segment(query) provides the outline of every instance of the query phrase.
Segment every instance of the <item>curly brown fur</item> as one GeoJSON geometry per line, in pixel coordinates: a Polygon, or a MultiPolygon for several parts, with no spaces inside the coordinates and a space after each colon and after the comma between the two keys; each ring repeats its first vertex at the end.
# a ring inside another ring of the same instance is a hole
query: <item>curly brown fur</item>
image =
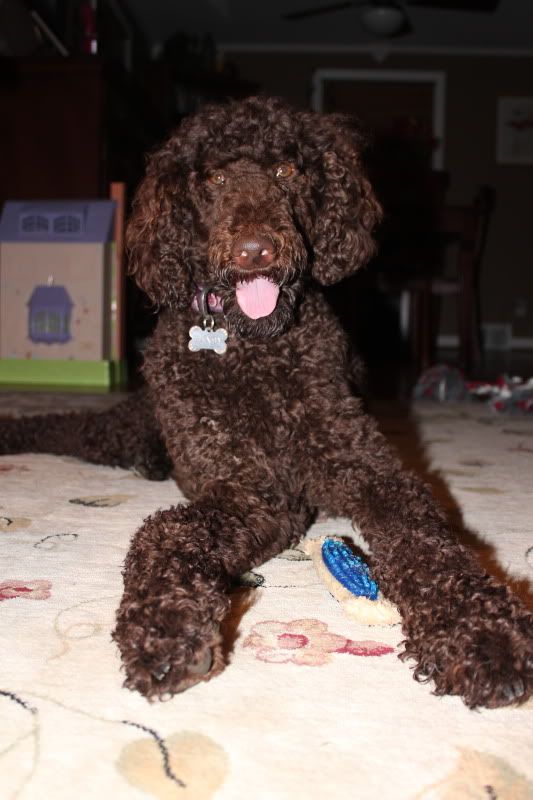
{"type": "MultiPolygon", "coordinates": [[[[127,235],[132,273],[154,302],[163,308],[155,333],[145,352],[144,370],[157,421],[178,484],[192,502],[150,516],[133,539],[124,569],[124,593],[113,634],[123,657],[127,685],[151,698],[168,696],[220,671],[224,665],[218,629],[228,610],[228,589],[237,576],[300,539],[318,511],[352,517],[371,546],[374,567],[384,592],[400,607],[406,639],[404,657],[416,660],[415,679],[433,681],[436,694],[459,694],[468,706],[497,706],[527,700],[533,689],[532,616],[507,589],[485,575],[470,552],[455,539],[427,487],[404,469],[350,390],[348,342],[316,285],[333,283],[354,272],[373,252],[372,231],[381,213],[360,165],[361,138],[344,118],[291,110],[278,100],[253,98],[224,106],[208,106],[187,120],[151,158],[135,201],[127,235]],[[223,304],[224,314],[216,318],[229,332],[227,353],[188,350],[188,331],[200,318],[192,306],[198,287],[212,287],[223,304]],[[240,293],[262,285],[258,277],[275,284],[276,302],[271,308],[262,296],[259,314],[251,314],[240,293]]],[[[127,429],[128,415],[119,410],[86,426],[74,442],[77,455],[127,465],[159,437],[157,429],[138,419],[134,441],[127,429]],[[107,444],[97,436],[113,417],[116,427],[107,444]]]]}
{"type": "Polygon", "coordinates": [[[3,419],[0,424],[0,453],[36,452],[72,455],[90,462],[133,469],[144,477],[153,480],[163,480],[170,474],[172,466],[163,441],[160,428],[155,418],[151,401],[146,391],[141,391],[107,411],[96,413],[90,411],[39,415],[17,419],[3,419]]]}

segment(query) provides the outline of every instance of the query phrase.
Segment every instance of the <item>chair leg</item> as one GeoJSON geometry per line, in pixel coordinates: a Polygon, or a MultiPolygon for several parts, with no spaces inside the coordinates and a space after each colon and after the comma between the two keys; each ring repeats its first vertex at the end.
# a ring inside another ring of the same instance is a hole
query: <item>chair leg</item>
{"type": "Polygon", "coordinates": [[[473,288],[469,282],[463,281],[462,290],[458,297],[458,313],[459,317],[458,321],[459,335],[459,355],[460,365],[467,376],[471,371],[476,359],[475,348],[475,337],[474,333],[475,325],[475,317],[473,288]]]}
{"type": "Polygon", "coordinates": [[[403,289],[400,294],[399,319],[400,330],[402,338],[404,341],[408,339],[410,334],[411,318],[412,314],[412,301],[413,303],[412,293],[407,289],[403,289]]]}
{"type": "Polygon", "coordinates": [[[476,285],[473,289],[473,353],[474,365],[479,365],[484,360],[483,343],[483,338],[481,324],[481,301],[479,291],[479,289],[476,285]]]}
{"type": "Polygon", "coordinates": [[[421,358],[420,347],[420,292],[416,289],[410,289],[409,316],[409,334],[410,354],[412,359],[416,366],[417,371],[419,370],[421,358]]]}
{"type": "Polygon", "coordinates": [[[410,337],[411,355],[418,372],[430,366],[432,352],[431,339],[432,335],[431,322],[431,296],[430,287],[425,285],[410,289],[410,301],[409,305],[410,319],[410,337]]]}
{"type": "Polygon", "coordinates": [[[433,352],[433,332],[431,308],[432,301],[431,285],[429,281],[424,283],[423,288],[420,293],[421,311],[421,331],[420,354],[420,365],[422,369],[429,367],[431,363],[433,352]]]}

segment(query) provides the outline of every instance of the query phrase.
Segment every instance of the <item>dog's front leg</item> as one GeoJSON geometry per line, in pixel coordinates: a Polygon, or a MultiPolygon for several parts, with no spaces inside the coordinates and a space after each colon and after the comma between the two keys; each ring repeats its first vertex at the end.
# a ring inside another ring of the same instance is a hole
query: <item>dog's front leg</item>
{"type": "Polygon", "coordinates": [[[533,694],[533,615],[506,587],[484,572],[473,553],[457,539],[427,486],[415,476],[405,471],[376,428],[374,421],[365,416],[345,413],[337,417],[323,433],[316,433],[314,468],[309,478],[310,501],[331,514],[350,516],[371,546],[373,570],[382,590],[400,609],[406,636],[404,657],[416,660],[415,679],[433,681],[436,694],[459,694],[469,707],[493,707],[524,701],[533,694]]]}
{"type": "Polygon", "coordinates": [[[126,674],[125,685],[151,698],[165,698],[223,670],[224,662],[219,627],[229,609],[229,590],[238,576],[284,549],[303,535],[310,520],[309,512],[299,500],[287,499],[285,492],[249,493],[244,487],[225,484],[211,486],[200,499],[188,506],[173,507],[149,517],[135,535],[126,559],[124,571],[124,591],[113,636],[120,650],[126,674]]]}

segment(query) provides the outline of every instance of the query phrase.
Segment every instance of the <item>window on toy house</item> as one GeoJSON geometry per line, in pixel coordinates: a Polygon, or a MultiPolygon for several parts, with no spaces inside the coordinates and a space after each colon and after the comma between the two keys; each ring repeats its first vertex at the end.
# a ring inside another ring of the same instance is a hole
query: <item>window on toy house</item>
{"type": "Polygon", "coordinates": [[[85,219],[85,211],[61,211],[60,213],[48,211],[41,212],[33,211],[29,211],[20,215],[19,224],[20,231],[24,234],[32,236],[47,234],[50,240],[54,240],[55,235],[72,237],[74,238],[84,231],[85,219]]]}
{"type": "Polygon", "coordinates": [[[53,223],[53,228],[55,233],[64,234],[77,234],[83,229],[83,219],[81,214],[62,214],[55,217],[53,223]]]}
{"type": "Polygon", "coordinates": [[[20,223],[21,232],[33,234],[41,233],[49,231],[49,221],[47,217],[41,214],[37,214],[29,213],[31,214],[22,215],[20,223]]]}
{"type": "Polygon", "coordinates": [[[40,311],[36,313],[32,321],[33,334],[41,336],[48,335],[58,335],[68,331],[68,319],[63,316],[57,311],[49,310],[51,311],[40,311]]]}

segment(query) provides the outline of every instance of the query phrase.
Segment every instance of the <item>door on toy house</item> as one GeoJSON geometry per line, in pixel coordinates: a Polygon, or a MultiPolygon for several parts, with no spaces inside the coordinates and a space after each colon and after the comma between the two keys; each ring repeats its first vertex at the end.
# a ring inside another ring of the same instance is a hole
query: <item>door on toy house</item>
{"type": "Polygon", "coordinates": [[[37,286],[33,291],[28,304],[28,317],[29,337],[32,342],[43,342],[48,344],[57,343],[62,344],[70,341],[72,337],[70,328],[71,312],[74,305],[67,290],[64,286],[55,286],[50,284],[45,286],[37,286]]]}

